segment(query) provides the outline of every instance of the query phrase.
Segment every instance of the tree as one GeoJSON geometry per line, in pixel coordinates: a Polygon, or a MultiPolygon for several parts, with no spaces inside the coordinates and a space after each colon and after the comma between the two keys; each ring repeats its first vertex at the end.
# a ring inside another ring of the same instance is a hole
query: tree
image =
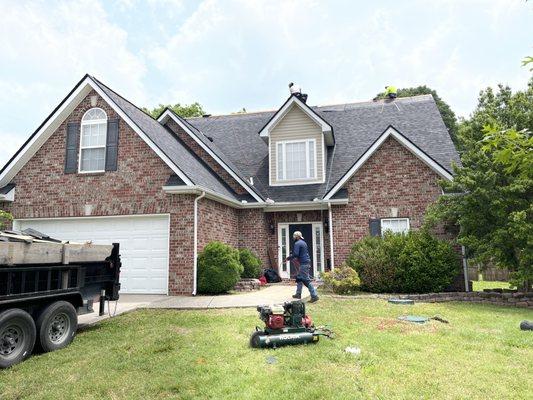
{"type": "Polygon", "coordinates": [[[205,114],[202,106],[198,102],[194,102],[196,103],[182,105],[179,103],[172,105],[167,105],[159,104],[159,106],[154,108],[151,110],[144,108],[142,110],[149,115],[156,119],[163,113],[166,108],[172,109],[175,113],[184,118],[195,117],[199,117],[205,114]]]}
{"type": "Polygon", "coordinates": [[[0,211],[0,229],[2,229],[8,224],[6,223],[10,221],[13,219],[12,215],[8,212],[1,210],[0,211]]]}
{"type": "Polygon", "coordinates": [[[475,261],[481,262],[494,261],[497,266],[507,268],[512,272],[512,284],[519,286],[524,286],[527,290],[533,280],[533,139],[530,130],[503,129],[498,126],[486,126],[480,133],[481,138],[465,151],[462,156],[463,167],[455,169],[454,182],[442,182],[445,191],[454,195],[442,196],[428,213],[428,222],[443,221],[460,226],[458,241],[472,252],[475,261]]]}
{"type": "MultiPolygon", "coordinates": [[[[447,129],[453,142],[457,144],[457,120],[455,114],[447,103],[440,98],[436,91],[424,85],[416,87],[408,88],[402,88],[398,89],[398,97],[407,97],[419,95],[430,94],[432,95],[435,101],[447,129]]],[[[379,98],[384,96],[384,92],[380,92],[377,96],[379,98]]]]}
{"type": "Polygon", "coordinates": [[[530,79],[525,90],[513,93],[510,87],[499,84],[496,91],[489,87],[480,92],[477,106],[469,119],[460,121],[458,133],[458,142],[461,152],[472,150],[479,151],[480,141],[484,135],[483,131],[486,126],[499,126],[506,129],[514,129],[518,131],[525,129],[533,132],[533,79],[530,79]]]}

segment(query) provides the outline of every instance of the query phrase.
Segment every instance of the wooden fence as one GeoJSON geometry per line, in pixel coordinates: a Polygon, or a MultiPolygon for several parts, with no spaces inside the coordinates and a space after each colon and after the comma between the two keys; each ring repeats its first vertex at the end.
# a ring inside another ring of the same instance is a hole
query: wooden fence
{"type": "Polygon", "coordinates": [[[506,269],[499,268],[493,267],[489,267],[491,268],[487,268],[482,271],[483,279],[483,280],[488,281],[509,281],[509,271],[506,269]]]}

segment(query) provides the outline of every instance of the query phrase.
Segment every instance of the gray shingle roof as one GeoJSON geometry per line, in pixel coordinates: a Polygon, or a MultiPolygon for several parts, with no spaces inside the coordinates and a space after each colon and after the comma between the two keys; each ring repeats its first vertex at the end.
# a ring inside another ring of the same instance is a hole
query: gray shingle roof
{"type": "Polygon", "coordinates": [[[205,135],[213,138],[213,142],[228,159],[247,177],[254,176],[254,185],[263,195],[276,201],[302,201],[322,198],[386,129],[392,126],[448,171],[452,173],[452,162],[460,164],[459,156],[453,144],[431,94],[406,98],[400,98],[391,103],[380,101],[317,107],[312,107],[314,111],[333,127],[336,143],[334,148],[328,148],[326,171],[328,175],[324,184],[279,187],[268,187],[268,146],[257,134],[273,115],[275,111],[188,119],[187,121],[205,135]]]}
{"type": "Polygon", "coordinates": [[[153,142],[195,185],[198,185],[239,201],[239,196],[224,182],[175,135],[168,129],[124,98],[96,79],[92,78],[95,82],[115,103],[153,142]]]}

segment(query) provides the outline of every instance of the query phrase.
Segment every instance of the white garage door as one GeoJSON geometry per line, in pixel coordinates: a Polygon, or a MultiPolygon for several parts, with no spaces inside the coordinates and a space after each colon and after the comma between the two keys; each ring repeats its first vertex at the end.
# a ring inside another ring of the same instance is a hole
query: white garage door
{"type": "Polygon", "coordinates": [[[168,282],[169,219],[167,215],[154,216],[95,217],[22,220],[14,220],[14,229],[33,228],[52,237],[65,240],[78,241],[85,241],[90,240],[97,244],[108,244],[116,242],[120,243],[120,249],[122,264],[120,279],[122,293],[167,294],[168,282]]]}

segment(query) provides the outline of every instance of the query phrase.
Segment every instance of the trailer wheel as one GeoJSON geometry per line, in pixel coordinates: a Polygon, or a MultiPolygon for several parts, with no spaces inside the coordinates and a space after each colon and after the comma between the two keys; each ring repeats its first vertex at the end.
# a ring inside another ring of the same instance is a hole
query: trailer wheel
{"type": "Polygon", "coordinates": [[[36,339],[36,329],[35,324],[31,316],[23,310],[14,308],[0,313],[0,368],[7,368],[22,361],[31,355],[36,339]]]}
{"type": "Polygon", "coordinates": [[[76,310],[71,303],[64,301],[59,301],[51,304],[44,309],[37,320],[37,329],[39,337],[39,341],[40,349],[44,352],[54,351],[68,346],[72,342],[77,330],[77,315],[76,310]]]}
{"type": "Polygon", "coordinates": [[[261,346],[260,337],[264,336],[265,334],[264,332],[260,331],[256,331],[251,335],[250,342],[250,346],[253,348],[260,348],[261,346]]]}

